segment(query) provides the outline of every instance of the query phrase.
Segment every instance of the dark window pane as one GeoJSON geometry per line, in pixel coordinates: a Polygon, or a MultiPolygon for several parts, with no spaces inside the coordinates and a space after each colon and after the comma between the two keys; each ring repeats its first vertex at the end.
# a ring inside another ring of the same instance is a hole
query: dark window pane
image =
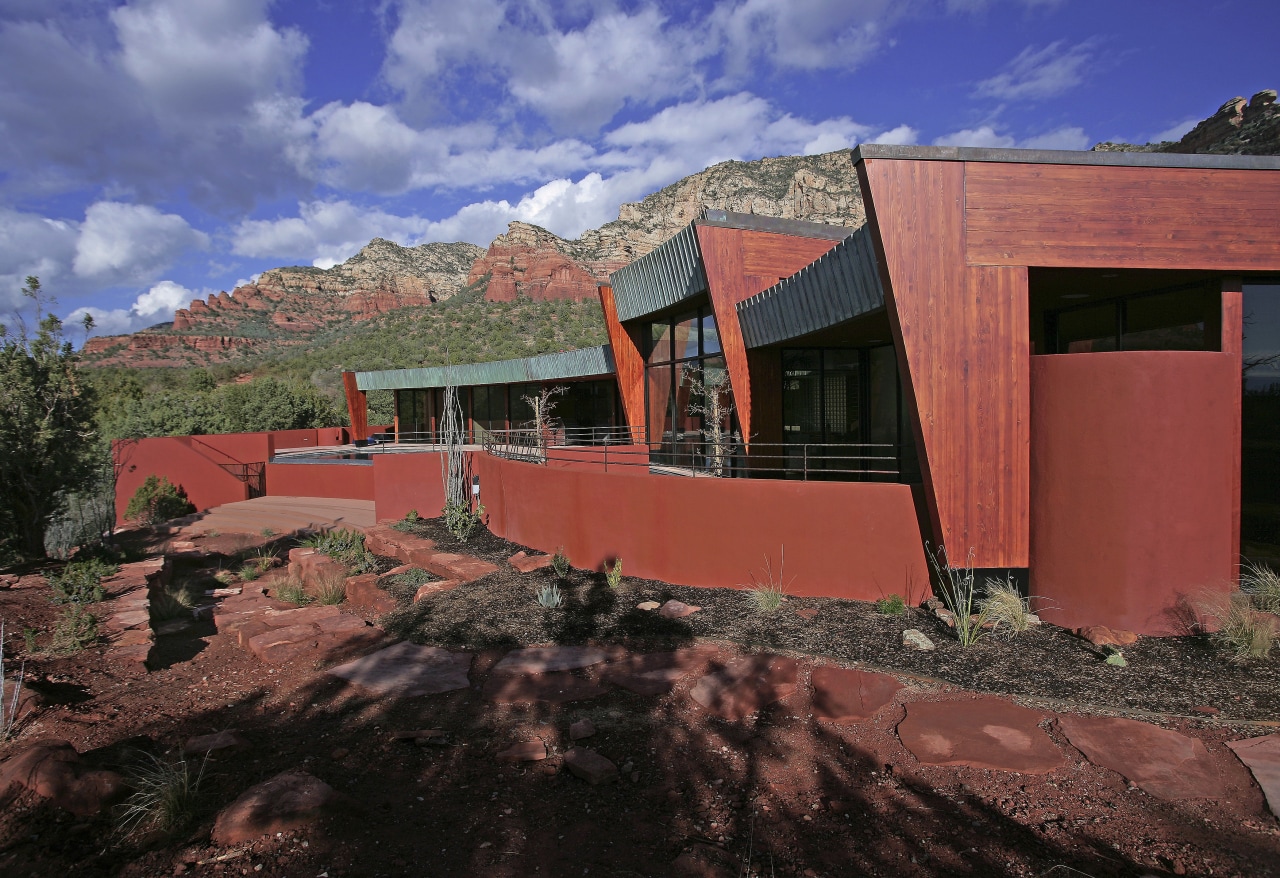
{"type": "Polygon", "coordinates": [[[670,442],[672,425],[671,418],[671,404],[673,367],[669,365],[651,366],[646,370],[649,442],[656,444],[666,444],[670,442]]]}
{"type": "Polygon", "coordinates": [[[703,354],[715,354],[721,352],[721,347],[714,315],[708,311],[702,318],[702,328],[703,350],[703,354]]]}
{"type": "Polygon", "coordinates": [[[1125,332],[1122,343],[1123,350],[1205,350],[1206,295],[1202,290],[1187,290],[1158,295],[1133,298],[1125,303],[1125,332]]]}
{"type": "Polygon", "coordinates": [[[1109,303],[1101,306],[1065,311],[1058,314],[1058,353],[1079,353],[1117,350],[1117,304],[1109,303]]]}
{"type": "Polygon", "coordinates": [[[1280,284],[1249,284],[1244,287],[1244,337],[1243,352],[1244,390],[1242,414],[1241,535],[1241,553],[1250,558],[1280,556],[1280,284]]]}
{"type": "Polygon", "coordinates": [[[821,441],[821,411],[822,395],[820,350],[796,350],[783,352],[783,428],[784,440],[789,443],[808,443],[821,441]]]}
{"type": "Polygon", "coordinates": [[[861,412],[860,356],[858,350],[829,350],[824,353],[824,422],[825,432],[823,441],[832,443],[860,442],[861,412]]]}

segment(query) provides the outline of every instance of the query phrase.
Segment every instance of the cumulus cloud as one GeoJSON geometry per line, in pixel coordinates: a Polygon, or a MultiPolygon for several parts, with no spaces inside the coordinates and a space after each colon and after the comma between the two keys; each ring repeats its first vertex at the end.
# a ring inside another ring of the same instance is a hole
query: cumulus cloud
{"type": "Polygon", "coordinates": [[[856,69],[883,45],[888,27],[909,11],[911,5],[889,0],[745,0],[721,3],[710,18],[713,28],[721,32],[725,41],[725,64],[732,71],[742,74],[753,59],[766,59],[777,66],[808,70],[831,69],[856,69]]]}
{"type": "Polygon", "coordinates": [[[1147,142],[1156,143],[1167,141],[1177,142],[1194,128],[1202,119],[1193,117],[1180,122],[1150,136],[1147,142]]]}
{"type": "Polygon", "coordinates": [[[1064,41],[1057,41],[1042,48],[1028,47],[1011,61],[1002,72],[978,83],[975,93],[979,96],[1015,101],[1036,101],[1055,97],[1081,84],[1093,59],[1093,53],[1096,46],[1094,41],[1086,41],[1069,47],[1064,41]]]}
{"type": "Polygon", "coordinates": [[[948,146],[1058,150],[1083,150],[1092,144],[1082,127],[1065,127],[1021,140],[1007,134],[1000,133],[989,124],[972,129],[964,129],[938,137],[932,143],[938,146],[948,146]]]}
{"type": "Polygon", "coordinates": [[[99,202],[89,206],[77,242],[72,267],[76,275],[106,285],[144,281],[163,271],[186,249],[209,247],[208,235],[192,228],[180,215],[162,213],[152,206],[111,202],[99,202]]]}
{"type": "Polygon", "coordinates": [[[232,250],[238,255],[262,258],[304,259],[319,267],[328,268],[352,256],[375,236],[403,243],[416,242],[430,226],[429,221],[417,216],[398,216],[376,208],[363,208],[347,200],[331,200],[300,203],[298,216],[266,220],[245,220],[234,228],[232,250]]]}
{"type": "Polygon", "coordinates": [[[138,296],[129,308],[106,309],[90,306],[82,306],[70,312],[64,319],[64,324],[70,327],[81,322],[86,314],[91,315],[94,321],[92,336],[126,334],[154,325],[171,321],[177,309],[186,307],[194,299],[204,297],[214,292],[208,289],[197,292],[172,281],[166,280],[160,282],[138,296]]]}

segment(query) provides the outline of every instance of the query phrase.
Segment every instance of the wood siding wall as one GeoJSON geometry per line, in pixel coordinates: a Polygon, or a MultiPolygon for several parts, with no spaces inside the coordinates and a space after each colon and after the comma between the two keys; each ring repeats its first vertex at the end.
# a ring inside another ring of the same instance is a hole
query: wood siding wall
{"type": "Polygon", "coordinates": [[[752,369],[737,318],[736,305],[805,267],[833,248],[838,241],[698,224],[696,231],[721,344],[730,378],[738,418],[748,450],[752,440],[774,442],[780,439],[766,438],[759,434],[758,421],[772,417],[757,408],[772,408],[780,405],[780,395],[755,394],[762,401],[759,407],[753,403],[752,369]]]}
{"type": "MultiPolygon", "coordinates": [[[[957,562],[971,549],[976,567],[1027,567],[1030,553],[1030,441],[1028,267],[1130,268],[1280,272],[1280,172],[936,161],[884,158],[861,161],[858,172],[878,252],[906,398],[919,414],[918,441],[934,538],[944,544],[957,562]]],[[[1224,287],[1222,348],[1239,354],[1239,284],[1224,287]]]]}
{"type": "Polygon", "coordinates": [[[634,429],[643,429],[646,422],[643,357],[634,334],[619,322],[612,286],[602,284],[598,289],[608,337],[614,358],[619,395],[627,425],[634,429]]]}
{"type": "Polygon", "coordinates": [[[355,372],[345,371],[342,375],[344,392],[348,409],[352,436],[352,440],[364,440],[368,438],[369,433],[367,421],[367,398],[364,392],[358,389],[355,372]]]}

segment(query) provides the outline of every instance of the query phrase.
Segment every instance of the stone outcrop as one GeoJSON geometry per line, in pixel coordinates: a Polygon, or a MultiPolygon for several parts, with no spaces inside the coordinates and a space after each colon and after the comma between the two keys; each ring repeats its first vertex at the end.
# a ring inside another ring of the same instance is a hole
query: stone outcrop
{"type": "Polygon", "coordinates": [[[1176,142],[1169,141],[1142,145],[1106,142],[1093,146],[1094,151],[1237,155],[1280,155],[1280,107],[1277,103],[1277,92],[1272,88],[1255,93],[1247,102],[1243,97],[1235,97],[1225,103],[1211,116],[1202,121],[1176,142]]]}

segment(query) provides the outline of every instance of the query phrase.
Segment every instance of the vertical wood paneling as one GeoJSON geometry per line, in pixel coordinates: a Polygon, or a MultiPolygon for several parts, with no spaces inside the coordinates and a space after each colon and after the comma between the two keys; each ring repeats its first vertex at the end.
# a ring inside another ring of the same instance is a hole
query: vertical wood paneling
{"type": "Polygon", "coordinates": [[[618,387],[624,413],[628,426],[639,429],[644,427],[645,419],[644,365],[643,358],[636,339],[619,321],[612,286],[600,285],[598,290],[615,365],[618,387]]]}
{"type": "Polygon", "coordinates": [[[1029,562],[1029,338],[1026,270],[1022,267],[967,267],[965,255],[965,165],[960,163],[865,160],[859,168],[874,221],[886,299],[907,393],[919,416],[919,440],[934,533],[957,562],[972,550],[975,567],[1026,567],[1029,562]]]}
{"type": "MultiPolygon", "coordinates": [[[[839,241],[698,224],[696,230],[711,302],[732,387],[739,421],[748,449],[752,440],[773,441],[759,436],[752,383],[752,372],[737,315],[736,305],[810,264],[835,246],[839,241]]],[[[762,400],[781,400],[765,395],[762,400]]]]}
{"type": "Polygon", "coordinates": [[[348,408],[351,427],[352,438],[358,440],[364,440],[368,438],[367,408],[367,398],[363,392],[358,389],[356,376],[355,372],[344,371],[342,375],[344,391],[348,408]]]}
{"type": "MultiPolygon", "coordinates": [[[[1222,279],[1221,327],[1221,351],[1233,355],[1238,368],[1235,372],[1236,383],[1232,391],[1234,403],[1232,481],[1233,511],[1231,557],[1237,557],[1241,544],[1242,458],[1243,360],[1243,286],[1241,277],[1231,277],[1222,279]]],[[[1237,568],[1232,573],[1239,573],[1237,568]]]]}

